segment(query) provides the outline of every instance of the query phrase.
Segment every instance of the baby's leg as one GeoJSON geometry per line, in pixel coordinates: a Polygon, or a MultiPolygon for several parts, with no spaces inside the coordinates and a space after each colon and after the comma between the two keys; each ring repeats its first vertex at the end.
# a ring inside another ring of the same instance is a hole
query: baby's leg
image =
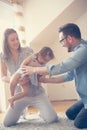
{"type": "Polygon", "coordinates": [[[14,109],[13,109],[9,106],[6,112],[3,123],[5,127],[9,127],[16,124],[19,119],[21,115],[21,114],[26,107],[28,106],[29,102],[29,101],[28,97],[25,97],[21,99],[16,101],[14,105],[14,109]]]}
{"type": "Polygon", "coordinates": [[[12,97],[8,99],[10,105],[13,110],[14,107],[14,101],[12,97]]]}
{"type": "Polygon", "coordinates": [[[17,73],[16,73],[11,77],[10,86],[11,96],[14,96],[16,87],[20,78],[20,75],[17,73]]]}

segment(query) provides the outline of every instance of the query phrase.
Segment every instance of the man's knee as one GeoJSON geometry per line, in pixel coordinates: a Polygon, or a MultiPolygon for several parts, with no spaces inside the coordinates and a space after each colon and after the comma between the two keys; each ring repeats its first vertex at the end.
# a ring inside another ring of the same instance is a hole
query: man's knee
{"type": "Polygon", "coordinates": [[[74,122],[74,125],[75,127],[80,129],[87,128],[87,120],[79,120],[81,119],[77,120],[77,118],[74,122]]]}
{"type": "Polygon", "coordinates": [[[71,120],[74,120],[80,111],[84,106],[82,101],[78,101],[78,102],[74,104],[69,108],[68,108],[66,112],[66,116],[71,120]]]}
{"type": "Polygon", "coordinates": [[[83,108],[82,109],[75,119],[74,124],[77,128],[82,129],[83,128],[87,128],[87,109],[83,108]]]}
{"type": "Polygon", "coordinates": [[[69,108],[66,112],[66,116],[71,120],[74,120],[75,118],[76,117],[70,109],[69,108]]]}

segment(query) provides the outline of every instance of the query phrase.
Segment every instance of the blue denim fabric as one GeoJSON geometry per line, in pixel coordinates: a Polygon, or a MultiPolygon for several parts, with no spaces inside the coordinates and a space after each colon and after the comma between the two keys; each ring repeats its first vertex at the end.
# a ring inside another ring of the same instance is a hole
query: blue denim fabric
{"type": "Polygon", "coordinates": [[[71,56],[59,64],[55,65],[48,66],[48,71],[50,75],[54,75],[63,74],[63,77],[64,81],[69,81],[74,79],[75,81],[76,88],[78,93],[82,99],[84,103],[86,109],[87,107],[87,41],[86,41],[82,39],[78,45],[73,49],[73,52],[71,56]]]}

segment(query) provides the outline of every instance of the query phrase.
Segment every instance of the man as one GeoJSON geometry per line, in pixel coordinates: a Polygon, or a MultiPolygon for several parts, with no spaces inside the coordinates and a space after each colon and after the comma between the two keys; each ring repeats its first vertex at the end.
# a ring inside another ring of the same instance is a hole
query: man
{"type": "Polygon", "coordinates": [[[75,84],[77,92],[79,95],[81,99],[81,100],[76,103],[72,106],[66,111],[66,114],[69,119],[74,120],[74,125],[78,128],[82,129],[83,128],[87,128],[87,56],[87,41],[81,39],[81,33],[79,28],[76,24],[70,23],[64,25],[59,28],[59,37],[60,43],[64,46],[62,47],[67,47],[68,51],[69,52],[73,52],[71,56],[65,60],[60,63],[56,65],[51,65],[47,67],[38,67],[34,68],[28,67],[23,68],[24,72],[25,73],[29,74],[36,73],[36,72],[40,74],[49,74],[50,76],[55,75],[59,75],[59,76],[55,78],[42,79],[43,82],[52,83],[60,83],[68,81],[75,80],[75,84]]]}

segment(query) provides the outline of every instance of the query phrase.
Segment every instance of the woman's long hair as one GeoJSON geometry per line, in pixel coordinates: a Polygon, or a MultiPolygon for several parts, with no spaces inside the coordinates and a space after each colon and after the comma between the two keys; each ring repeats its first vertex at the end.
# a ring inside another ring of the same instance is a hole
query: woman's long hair
{"type": "MultiPolygon", "coordinates": [[[[8,38],[11,33],[16,33],[17,35],[17,33],[14,29],[10,28],[7,28],[4,33],[3,41],[2,48],[2,52],[5,58],[8,58],[11,53],[8,43],[8,38]]],[[[18,47],[19,51],[21,47],[19,43],[19,49],[18,47]]]]}

